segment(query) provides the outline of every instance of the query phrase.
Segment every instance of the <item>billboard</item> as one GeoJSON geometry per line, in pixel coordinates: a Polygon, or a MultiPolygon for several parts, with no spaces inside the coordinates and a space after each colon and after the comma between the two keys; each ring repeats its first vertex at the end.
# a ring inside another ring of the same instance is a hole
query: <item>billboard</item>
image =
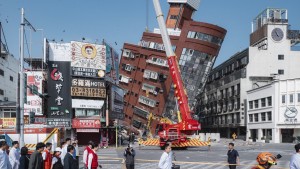
{"type": "Polygon", "coordinates": [[[75,76],[87,77],[96,78],[103,78],[105,74],[103,70],[97,69],[86,68],[76,67],[72,67],[71,70],[72,75],[75,76]]]}
{"type": "MultiPolygon", "coordinates": [[[[35,113],[35,115],[43,115],[42,104],[43,106],[42,98],[41,98],[38,96],[31,93],[29,88],[27,88],[27,101],[24,105],[24,115],[28,115],[30,111],[35,113]]],[[[44,76],[42,71],[28,71],[27,73],[26,71],[27,77],[27,86],[29,86],[33,85],[37,87],[38,91],[38,93],[43,93],[43,86],[44,76]]]]}
{"type": "Polygon", "coordinates": [[[119,84],[119,65],[119,55],[110,45],[105,42],[103,42],[106,47],[106,65],[105,80],[110,82],[114,84],[119,84]]]}
{"type": "MultiPolygon", "coordinates": [[[[49,60],[50,61],[65,61],[69,62],[71,61],[71,57],[70,53],[71,51],[70,47],[70,43],[63,43],[49,42],[48,45],[48,49],[46,48],[48,50],[49,54],[48,53],[49,60]]],[[[43,57],[47,57],[47,54],[47,53],[44,53],[45,56],[43,57]]],[[[47,58],[45,59],[48,60],[47,58]]],[[[46,45],[45,47],[47,47],[46,45]]]]}
{"type": "Polygon", "coordinates": [[[104,105],[104,101],[102,100],[94,100],[78,99],[72,99],[72,108],[78,108],[93,109],[101,109],[103,106],[104,105]]]}
{"type": "Polygon", "coordinates": [[[112,85],[111,88],[111,113],[109,114],[109,118],[112,119],[124,119],[124,112],[123,110],[124,106],[124,102],[123,97],[124,99],[124,93],[123,89],[122,89],[115,85],[112,85]]]}
{"type": "Polygon", "coordinates": [[[105,82],[104,80],[96,79],[77,78],[74,78],[73,76],[72,81],[71,92],[71,96],[88,97],[106,98],[106,89],[105,82]]]}
{"type": "Polygon", "coordinates": [[[71,99],[70,95],[71,95],[70,91],[71,89],[70,68],[70,62],[65,62],[49,61],[48,66],[48,96],[49,94],[48,103],[48,117],[57,118],[71,118],[71,99]]]}
{"type": "Polygon", "coordinates": [[[72,128],[101,128],[101,124],[100,119],[73,119],[72,122],[72,128]]]}
{"type": "Polygon", "coordinates": [[[87,43],[72,41],[71,42],[71,66],[74,67],[78,67],[95,69],[99,69],[105,71],[106,69],[106,50],[104,45],[100,45],[87,43]]]}

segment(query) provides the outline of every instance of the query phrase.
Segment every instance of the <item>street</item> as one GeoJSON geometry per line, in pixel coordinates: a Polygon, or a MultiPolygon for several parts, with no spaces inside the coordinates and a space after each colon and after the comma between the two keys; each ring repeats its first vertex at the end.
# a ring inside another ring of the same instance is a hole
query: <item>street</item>
{"type": "MultiPolygon", "coordinates": [[[[229,168],[226,166],[227,154],[227,142],[220,143],[216,143],[212,144],[211,151],[207,151],[207,147],[193,148],[189,148],[186,150],[173,150],[175,153],[177,162],[174,162],[181,166],[181,169],[218,169],[229,168]]],[[[289,160],[291,156],[294,152],[294,144],[273,144],[257,143],[249,145],[245,142],[236,142],[235,148],[239,153],[241,162],[238,168],[249,169],[256,164],[256,156],[261,152],[270,152],[275,155],[280,154],[283,156],[278,162],[277,166],[273,166],[272,168],[289,169],[289,160]]],[[[159,147],[143,147],[140,149],[136,146],[135,168],[139,169],[142,168],[157,168],[158,162],[162,153],[159,147]]],[[[98,149],[99,163],[105,168],[112,168],[116,169],[121,168],[122,154],[125,148],[109,148],[105,149],[98,149]]]]}

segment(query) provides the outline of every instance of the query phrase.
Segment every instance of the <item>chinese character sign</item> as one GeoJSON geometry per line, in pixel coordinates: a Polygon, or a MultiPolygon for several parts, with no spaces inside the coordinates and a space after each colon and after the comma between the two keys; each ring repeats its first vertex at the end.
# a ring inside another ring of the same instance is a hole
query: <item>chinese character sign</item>
{"type": "MultiPolygon", "coordinates": [[[[24,105],[24,114],[28,116],[29,112],[34,112],[36,116],[37,115],[43,115],[43,111],[42,106],[43,105],[42,100],[40,97],[31,93],[29,88],[27,88],[27,101],[24,105]]],[[[44,76],[42,71],[28,71],[27,73],[26,71],[27,77],[27,86],[31,86],[33,85],[37,87],[38,91],[38,93],[43,93],[43,84],[44,76]]]]}
{"type": "Polygon", "coordinates": [[[78,67],[95,69],[106,70],[106,49],[104,45],[91,44],[87,43],[71,41],[71,66],[74,67],[78,67]]]}
{"type": "Polygon", "coordinates": [[[70,118],[71,116],[71,103],[70,90],[71,86],[70,73],[70,62],[63,62],[49,61],[48,66],[48,91],[49,95],[48,102],[48,117],[59,118],[65,117],[66,118],[70,118]]]}
{"type": "Polygon", "coordinates": [[[103,98],[106,98],[106,92],[105,83],[103,80],[97,79],[88,79],[78,78],[74,78],[72,79],[71,96],[94,97],[103,98]]]}

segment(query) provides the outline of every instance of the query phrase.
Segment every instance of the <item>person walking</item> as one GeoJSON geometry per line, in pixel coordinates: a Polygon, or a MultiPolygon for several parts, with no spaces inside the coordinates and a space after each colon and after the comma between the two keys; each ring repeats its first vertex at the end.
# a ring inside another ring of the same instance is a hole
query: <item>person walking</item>
{"type": "Polygon", "coordinates": [[[236,169],[236,166],[239,165],[239,152],[238,154],[237,150],[234,149],[234,143],[229,143],[228,149],[229,147],[228,153],[227,151],[228,160],[227,160],[229,165],[229,169],[236,169]]]}
{"type": "Polygon", "coordinates": [[[172,167],[172,158],[171,145],[167,143],[166,145],[165,143],[165,149],[160,159],[158,166],[161,169],[171,169],[172,167]]]}
{"type": "Polygon", "coordinates": [[[79,169],[79,149],[78,142],[77,138],[74,138],[74,143],[76,143],[75,150],[76,153],[75,153],[78,166],[79,169]]]}
{"type": "Polygon", "coordinates": [[[9,161],[9,158],[6,152],[7,146],[7,145],[6,141],[1,141],[0,144],[0,168],[3,169],[11,169],[11,165],[9,161]]]}
{"type": "Polygon", "coordinates": [[[208,151],[211,151],[211,139],[212,138],[208,137],[208,142],[207,140],[208,146],[208,151]]]}
{"type": "Polygon", "coordinates": [[[50,169],[51,167],[52,155],[51,153],[52,143],[48,143],[50,142],[46,143],[46,147],[42,154],[42,155],[44,162],[44,169],[50,169]]]}
{"type": "Polygon", "coordinates": [[[36,148],[36,150],[31,154],[29,164],[29,169],[43,169],[43,161],[42,152],[44,151],[45,145],[44,143],[40,142],[41,143],[37,143],[36,148]]]}
{"type": "Polygon", "coordinates": [[[28,169],[29,167],[29,161],[28,148],[26,147],[22,147],[21,150],[20,164],[19,169],[28,169]]]}
{"type": "Polygon", "coordinates": [[[135,151],[132,146],[132,145],[129,144],[127,148],[125,149],[124,154],[125,159],[126,169],[134,169],[134,163],[135,151]]]}
{"type": "Polygon", "coordinates": [[[94,142],[93,141],[89,141],[88,144],[88,145],[85,149],[83,153],[83,161],[85,168],[87,168],[87,164],[88,154],[92,151],[92,147],[94,147],[94,142]]]}
{"type": "Polygon", "coordinates": [[[74,159],[72,154],[73,154],[75,148],[73,147],[75,146],[69,145],[67,147],[67,153],[64,157],[63,168],[66,169],[73,169],[77,168],[75,166],[74,159]]]}
{"type": "Polygon", "coordinates": [[[12,169],[18,169],[19,167],[20,161],[19,163],[20,158],[20,154],[18,150],[19,146],[19,145],[18,141],[13,141],[12,143],[12,147],[9,153],[9,161],[11,165],[12,169]]]}
{"type": "Polygon", "coordinates": [[[68,152],[67,153],[67,148],[70,144],[71,146],[71,139],[70,138],[66,138],[65,143],[62,148],[62,152],[61,157],[62,163],[64,166],[64,159],[66,155],[68,152]]]}
{"type": "Polygon", "coordinates": [[[64,168],[62,164],[61,158],[60,157],[62,150],[59,146],[58,148],[56,148],[53,154],[53,156],[51,164],[51,169],[62,169],[64,168]]]}
{"type": "Polygon", "coordinates": [[[290,169],[300,169],[300,143],[296,144],[295,147],[296,153],[293,155],[292,156],[290,162],[290,169]]]}
{"type": "Polygon", "coordinates": [[[88,155],[87,168],[90,169],[97,169],[98,167],[102,168],[101,164],[100,166],[98,162],[98,157],[97,152],[99,144],[98,146],[98,144],[94,144],[92,147],[92,149],[88,155]]]}

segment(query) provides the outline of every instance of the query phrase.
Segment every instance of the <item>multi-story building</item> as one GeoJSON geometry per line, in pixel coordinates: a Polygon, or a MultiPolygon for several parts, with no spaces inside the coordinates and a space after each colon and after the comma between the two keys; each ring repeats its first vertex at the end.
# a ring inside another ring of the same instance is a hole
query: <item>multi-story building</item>
{"type": "Polygon", "coordinates": [[[263,141],[277,143],[292,143],[297,136],[300,140],[300,116],[299,112],[300,108],[300,78],[294,79],[281,80],[279,75],[272,83],[247,91],[248,111],[247,124],[247,137],[255,141],[263,141]]]}
{"type": "Polygon", "coordinates": [[[0,100],[3,101],[11,101],[16,102],[17,96],[17,88],[18,76],[19,68],[20,64],[18,60],[11,55],[6,49],[3,44],[0,44],[1,45],[2,45],[1,49],[0,66],[0,100]]]}
{"type": "MultiPolygon", "coordinates": [[[[247,95],[246,91],[262,86],[271,82],[276,74],[280,75],[280,80],[299,78],[300,64],[300,51],[294,51],[294,46],[299,40],[299,31],[294,31],[289,29],[287,13],[287,9],[277,9],[269,8],[260,13],[254,20],[252,26],[252,32],[250,36],[250,47],[234,55],[211,71],[204,93],[199,96],[200,100],[197,108],[200,113],[204,123],[202,127],[209,131],[219,131],[223,137],[229,137],[235,131],[238,135],[246,137],[247,101],[247,95]]],[[[271,94],[266,99],[270,101],[275,99],[271,94]]]]}
{"type": "MultiPolygon", "coordinates": [[[[157,115],[171,116],[176,115],[176,105],[173,92],[171,75],[169,77],[169,71],[165,52],[159,29],[154,29],[154,32],[144,32],[141,40],[138,45],[125,43],[120,63],[120,85],[126,92],[124,99],[125,103],[124,109],[125,113],[125,121],[137,128],[142,127],[142,124],[146,124],[147,115],[151,112],[157,115]]],[[[195,96],[203,87],[206,81],[209,72],[218,54],[225,36],[226,30],[218,26],[206,23],[198,22],[192,20],[192,15],[198,7],[199,1],[191,0],[181,1],[169,0],[170,6],[169,12],[166,20],[166,24],[175,53],[178,57],[178,60],[181,71],[181,75],[189,98],[189,103],[191,107],[194,105],[195,96]]]]}

